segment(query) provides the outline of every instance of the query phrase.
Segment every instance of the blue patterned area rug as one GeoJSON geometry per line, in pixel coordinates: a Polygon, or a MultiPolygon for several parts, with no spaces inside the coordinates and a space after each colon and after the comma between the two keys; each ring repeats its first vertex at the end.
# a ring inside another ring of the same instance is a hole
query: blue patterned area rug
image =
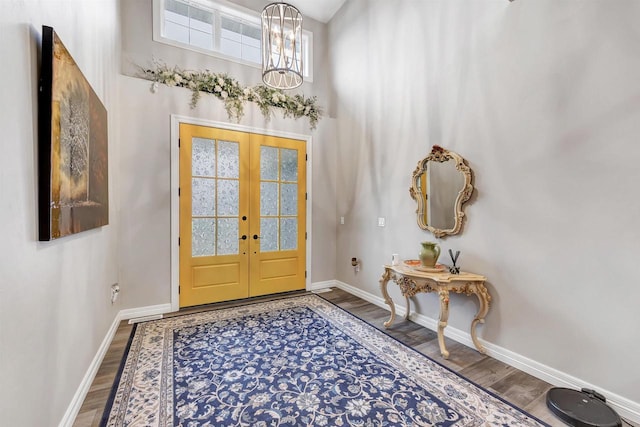
{"type": "Polygon", "coordinates": [[[547,426],[531,416],[316,295],[302,296],[174,317],[138,324],[133,333],[121,374],[103,418],[103,426],[211,426],[485,426],[547,426]]]}

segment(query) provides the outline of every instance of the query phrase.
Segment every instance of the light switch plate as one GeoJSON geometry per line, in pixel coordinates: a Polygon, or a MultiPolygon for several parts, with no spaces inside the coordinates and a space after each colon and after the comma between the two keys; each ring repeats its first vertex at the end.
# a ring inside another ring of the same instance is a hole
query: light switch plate
{"type": "Polygon", "coordinates": [[[343,225],[345,224],[345,220],[344,216],[341,216],[340,219],[340,224],[343,225]]]}
{"type": "Polygon", "coordinates": [[[385,218],[383,217],[379,217],[378,220],[378,226],[380,227],[384,227],[385,225],[385,218]]]}

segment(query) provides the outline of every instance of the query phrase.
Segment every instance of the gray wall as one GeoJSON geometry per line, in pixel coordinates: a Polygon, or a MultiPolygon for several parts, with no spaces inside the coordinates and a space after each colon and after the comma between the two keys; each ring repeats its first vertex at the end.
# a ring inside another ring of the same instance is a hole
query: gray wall
{"type": "MultiPolygon", "coordinates": [[[[440,240],[444,255],[447,249],[461,250],[460,262],[464,270],[487,275],[493,306],[479,335],[491,343],[636,402],[640,402],[638,303],[640,296],[640,228],[636,223],[640,213],[637,183],[640,179],[640,67],[639,42],[640,2],[632,0],[600,1],[519,0],[451,1],[415,1],[349,0],[329,24],[330,65],[337,122],[338,195],[337,214],[345,217],[345,225],[338,225],[337,279],[379,296],[378,280],[392,253],[415,259],[422,240],[437,240],[415,224],[415,204],[407,194],[412,170],[434,143],[461,154],[474,170],[477,192],[467,209],[468,221],[462,235],[440,240]],[[351,257],[362,258],[362,269],[356,274],[350,264],[351,257]],[[377,227],[377,216],[386,217],[387,227],[377,227]]],[[[466,331],[478,305],[466,296],[454,296],[451,303],[450,325],[466,331]]],[[[420,295],[417,311],[433,318],[438,316],[437,296],[420,295]]]]}
{"type": "Polygon", "coordinates": [[[116,77],[119,69],[119,21],[116,1],[31,1],[4,0],[0,17],[0,57],[3,62],[0,81],[0,128],[2,132],[2,155],[0,159],[0,235],[3,241],[0,254],[0,424],[8,426],[53,426],[60,422],[120,307],[110,303],[110,285],[118,280],[116,258],[118,221],[117,208],[118,180],[116,163],[118,147],[117,132],[118,126],[116,77]],[[109,139],[110,225],[51,242],[37,242],[37,87],[41,25],[52,25],[108,110],[109,139]]]}

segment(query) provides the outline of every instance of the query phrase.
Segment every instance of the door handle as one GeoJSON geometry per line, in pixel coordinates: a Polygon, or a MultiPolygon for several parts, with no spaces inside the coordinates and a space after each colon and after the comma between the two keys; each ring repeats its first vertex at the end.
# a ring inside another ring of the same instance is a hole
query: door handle
{"type": "Polygon", "coordinates": [[[254,234],[253,237],[254,240],[256,240],[260,238],[261,237],[256,234],[254,234]]]}
{"type": "Polygon", "coordinates": [[[245,240],[247,239],[247,235],[244,235],[240,237],[239,240],[245,240]]]}

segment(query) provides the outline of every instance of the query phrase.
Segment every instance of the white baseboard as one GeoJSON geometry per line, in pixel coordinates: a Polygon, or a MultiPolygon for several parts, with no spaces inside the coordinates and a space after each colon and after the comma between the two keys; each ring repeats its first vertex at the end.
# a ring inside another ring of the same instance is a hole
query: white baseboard
{"type": "MultiPolygon", "coordinates": [[[[620,416],[635,423],[640,423],[640,403],[632,401],[602,388],[511,351],[502,347],[480,339],[486,350],[486,354],[494,358],[555,386],[576,389],[586,388],[595,390],[604,395],[609,405],[614,408],[620,416]]],[[[390,311],[389,307],[380,296],[362,290],[346,283],[337,280],[332,282],[332,286],[342,289],[371,303],[390,311]]],[[[473,342],[470,333],[447,325],[445,336],[467,346],[474,348],[473,342]]],[[[412,313],[409,319],[436,332],[438,320],[418,313],[412,313]]],[[[394,303],[397,316],[404,316],[406,308],[394,303]]]]}
{"type": "Polygon", "coordinates": [[[328,281],[324,281],[311,283],[311,284],[307,290],[310,291],[315,291],[323,289],[326,289],[337,286],[335,280],[330,280],[328,281]]]}
{"type": "Polygon", "coordinates": [[[118,315],[120,320],[127,320],[137,318],[141,318],[149,316],[155,316],[171,312],[173,311],[170,303],[165,303],[167,304],[162,304],[150,306],[141,307],[130,309],[121,310],[118,315]]]}
{"type": "MultiPolygon", "coordinates": [[[[351,294],[359,297],[373,304],[390,311],[389,307],[381,296],[375,295],[343,282],[335,280],[333,286],[337,287],[351,294]]],[[[400,305],[396,303],[395,304],[396,315],[400,317],[405,315],[406,307],[400,305]]],[[[428,325],[422,325],[428,327],[431,329],[428,325]]]]}
{"type": "Polygon", "coordinates": [[[112,341],[120,322],[118,315],[116,315],[101,344],[75,394],[62,419],[59,424],[59,427],[72,427],[72,426],[100,366],[112,341]]]}
{"type": "Polygon", "coordinates": [[[72,427],[92,383],[111,343],[121,321],[141,317],[158,315],[168,313],[172,311],[170,303],[122,310],[121,309],[115,317],[88,369],[62,419],[59,424],[59,427],[72,427]]]}

